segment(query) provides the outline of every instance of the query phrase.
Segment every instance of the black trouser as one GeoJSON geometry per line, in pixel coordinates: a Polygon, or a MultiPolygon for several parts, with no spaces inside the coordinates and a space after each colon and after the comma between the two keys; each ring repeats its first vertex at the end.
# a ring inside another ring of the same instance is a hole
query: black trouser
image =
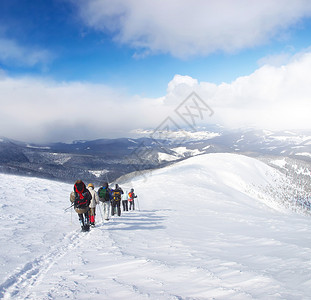
{"type": "Polygon", "coordinates": [[[113,217],[115,213],[115,209],[117,209],[117,212],[118,216],[121,216],[121,204],[120,202],[122,201],[118,200],[112,200],[112,205],[111,214],[113,217]]]}
{"type": "Polygon", "coordinates": [[[85,212],[87,213],[82,214],[78,214],[79,218],[80,222],[81,220],[82,226],[89,225],[89,211],[85,212]]]}
{"type": "Polygon", "coordinates": [[[128,200],[122,200],[123,210],[124,211],[128,211],[128,200]]]}
{"type": "Polygon", "coordinates": [[[130,202],[130,205],[129,210],[133,209],[134,211],[135,209],[135,207],[134,200],[128,202],[130,202]]]}

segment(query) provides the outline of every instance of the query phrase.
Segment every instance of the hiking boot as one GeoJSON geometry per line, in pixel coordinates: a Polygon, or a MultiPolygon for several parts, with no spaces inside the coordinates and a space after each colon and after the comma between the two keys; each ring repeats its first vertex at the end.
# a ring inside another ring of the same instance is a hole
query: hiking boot
{"type": "Polygon", "coordinates": [[[82,229],[82,231],[89,231],[90,229],[90,225],[84,225],[82,229]]]}

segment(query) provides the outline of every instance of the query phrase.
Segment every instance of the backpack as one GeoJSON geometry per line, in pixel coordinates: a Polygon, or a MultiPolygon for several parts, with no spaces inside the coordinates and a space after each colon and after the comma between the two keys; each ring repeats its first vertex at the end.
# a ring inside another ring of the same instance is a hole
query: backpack
{"type": "Polygon", "coordinates": [[[98,192],[98,196],[99,196],[101,202],[108,201],[110,200],[110,197],[108,189],[106,188],[101,187],[98,192]]]}
{"type": "Polygon", "coordinates": [[[121,199],[121,194],[120,190],[114,190],[113,193],[113,200],[118,201],[122,200],[121,199]]]}
{"type": "Polygon", "coordinates": [[[86,189],[80,196],[79,193],[75,192],[74,191],[75,195],[74,206],[76,208],[83,208],[88,207],[92,198],[92,197],[89,191],[86,189]]]}
{"type": "Polygon", "coordinates": [[[129,201],[133,201],[133,193],[131,191],[128,195],[129,197],[129,201]]]}

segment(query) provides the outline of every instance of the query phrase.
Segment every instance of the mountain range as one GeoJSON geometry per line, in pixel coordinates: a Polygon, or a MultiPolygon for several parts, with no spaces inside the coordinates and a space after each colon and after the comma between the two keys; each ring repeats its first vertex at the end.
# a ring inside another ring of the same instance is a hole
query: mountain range
{"type": "Polygon", "coordinates": [[[210,153],[237,153],[258,158],[284,172],[291,170],[300,175],[307,172],[296,171],[302,168],[309,168],[311,164],[311,132],[305,131],[275,131],[248,129],[227,130],[215,126],[212,130],[204,130],[193,132],[184,130],[165,132],[161,132],[161,139],[153,138],[155,132],[149,131],[140,131],[140,136],[134,138],[100,139],[88,141],[75,141],[71,143],[58,143],[36,144],[12,140],[4,137],[0,139],[0,172],[18,175],[31,176],[61,181],[70,183],[79,178],[98,184],[104,181],[112,182],[127,174],[156,169],[190,157],[210,153]],[[283,159],[286,163],[279,163],[283,159]]]}

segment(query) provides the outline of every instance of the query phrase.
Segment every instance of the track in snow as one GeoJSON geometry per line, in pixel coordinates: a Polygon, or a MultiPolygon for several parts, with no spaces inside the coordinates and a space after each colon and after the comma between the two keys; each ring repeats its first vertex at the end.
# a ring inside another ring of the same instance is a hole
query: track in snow
{"type": "Polygon", "coordinates": [[[60,245],[56,245],[51,247],[51,251],[46,254],[39,257],[30,262],[26,263],[24,267],[8,278],[5,282],[0,285],[0,298],[7,299],[16,298],[25,299],[29,299],[29,295],[31,292],[31,290],[35,285],[40,283],[45,275],[48,271],[56,262],[70,251],[78,246],[81,241],[81,233],[76,231],[70,233],[65,237],[64,242],[60,245]]]}

